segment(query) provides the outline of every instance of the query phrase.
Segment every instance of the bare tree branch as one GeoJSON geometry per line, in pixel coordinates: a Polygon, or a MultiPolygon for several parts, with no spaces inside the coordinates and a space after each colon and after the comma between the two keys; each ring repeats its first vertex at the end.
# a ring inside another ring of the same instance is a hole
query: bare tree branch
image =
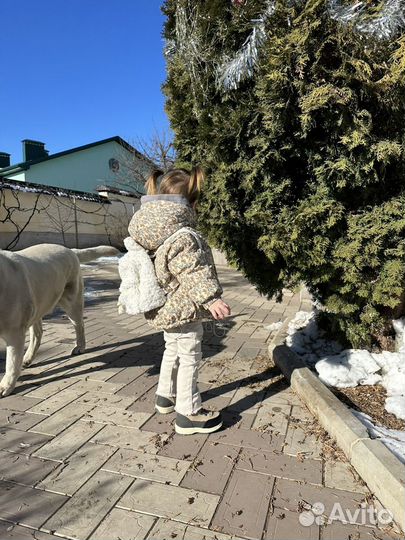
{"type": "MultiPolygon", "coordinates": [[[[74,224],[74,208],[72,204],[67,204],[63,203],[60,197],[54,196],[52,198],[53,206],[52,211],[48,210],[51,205],[49,203],[46,208],[42,208],[41,211],[44,211],[48,219],[53,226],[55,230],[61,234],[62,238],[63,245],[66,245],[66,233],[73,228],[74,224]]],[[[66,199],[70,202],[70,197],[66,199]]]]}
{"type": "Polygon", "coordinates": [[[151,172],[155,169],[160,169],[165,172],[173,167],[176,158],[175,151],[171,135],[168,131],[156,129],[149,138],[143,137],[138,137],[129,143],[139,151],[132,154],[124,151],[119,157],[121,164],[120,170],[117,175],[114,184],[118,189],[124,189],[144,193],[144,185],[145,181],[151,172]]]}
{"type": "Polygon", "coordinates": [[[167,131],[155,129],[150,138],[135,138],[135,145],[141,153],[145,155],[149,161],[152,161],[157,167],[165,172],[174,165],[176,156],[172,138],[167,131]]]}
{"type": "Polygon", "coordinates": [[[7,223],[12,225],[15,230],[15,237],[6,245],[5,250],[11,250],[18,245],[21,235],[30,223],[34,215],[40,212],[38,206],[41,194],[36,194],[33,205],[28,209],[22,206],[21,203],[18,192],[10,190],[10,192],[14,202],[10,204],[6,203],[6,191],[0,186],[0,207],[4,213],[4,217],[0,219],[0,223],[7,223]],[[22,222],[20,215],[22,214],[26,214],[26,219],[22,222]]]}

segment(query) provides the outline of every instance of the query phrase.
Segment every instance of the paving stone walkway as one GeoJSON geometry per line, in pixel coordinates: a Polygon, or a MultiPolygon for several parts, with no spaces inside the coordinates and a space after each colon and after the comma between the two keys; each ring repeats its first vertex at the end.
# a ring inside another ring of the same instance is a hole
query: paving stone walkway
{"type": "MultiPolygon", "coordinates": [[[[372,526],[348,524],[321,525],[310,507],[321,502],[327,515],[338,501],[345,511],[355,512],[365,501],[372,502],[372,497],[350,466],[327,442],[318,439],[313,419],[267,357],[267,344],[272,334],[265,326],[294,315],[297,310],[310,308],[308,298],[287,292],[281,304],[264,300],[236,271],[223,267],[219,274],[234,315],[225,324],[205,323],[204,359],[200,372],[199,382],[206,406],[224,409],[225,428],[216,434],[183,437],[173,433],[174,415],[162,416],[154,412],[154,398],[163,346],[162,335],[149,327],[142,318],[118,315],[116,307],[118,281],[115,266],[85,266],[87,353],[76,358],[69,355],[74,343],[72,326],[62,313],[55,313],[45,321],[43,342],[38,357],[32,367],[24,372],[14,394],[0,401],[0,540],[34,538],[42,540],[62,537],[82,540],[179,539],[318,539],[332,540],[394,537],[372,526]]],[[[4,348],[0,353],[0,371],[4,366],[4,348]]]]}

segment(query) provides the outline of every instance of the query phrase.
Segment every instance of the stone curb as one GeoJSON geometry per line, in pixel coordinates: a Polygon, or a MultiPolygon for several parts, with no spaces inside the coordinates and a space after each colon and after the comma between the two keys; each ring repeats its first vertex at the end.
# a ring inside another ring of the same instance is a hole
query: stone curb
{"type": "Polygon", "coordinates": [[[305,404],[318,420],[321,425],[337,443],[365,483],[385,507],[391,511],[394,519],[401,528],[405,531],[405,467],[381,441],[370,438],[367,429],[351,412],[348,407],[337,398],[304,363],[297,354],[284,344],[286,333],[287,320],[274,336],[269,346],[269,353],[278,367],[289,381],[293,390],[305,404]]]}

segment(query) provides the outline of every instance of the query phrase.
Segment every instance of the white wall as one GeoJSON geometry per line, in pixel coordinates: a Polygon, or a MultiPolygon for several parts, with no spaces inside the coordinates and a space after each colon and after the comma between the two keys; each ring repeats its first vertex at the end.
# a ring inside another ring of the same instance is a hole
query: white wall
{"type": "Polygon", "coordinates": [[[123,239],[128,236],[128,224],[134,213],[140,206],[139,199],[129,199],[125,201],[112,199],[110,204],[106,201],[95,202],[41,193],[26,192],[5,188],[0,191],[0,249],[22,249],[28,246],[40,243],[54,243],[63,244],[69,247],[86,247],[103,244],[113,244],[120,248],[123,244],[123,239]]]}

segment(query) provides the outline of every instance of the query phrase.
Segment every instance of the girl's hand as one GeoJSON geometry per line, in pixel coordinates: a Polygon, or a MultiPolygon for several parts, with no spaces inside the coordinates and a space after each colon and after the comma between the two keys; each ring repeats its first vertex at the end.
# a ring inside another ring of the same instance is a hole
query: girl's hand
{"type": "Polygon", "coordinates": [[[231,310],[229,306],[222,299],[218,299],[210,305],[209,310],[213,316],[215,320],[219,320],[223,319],[231,314],[231,310]]]}

